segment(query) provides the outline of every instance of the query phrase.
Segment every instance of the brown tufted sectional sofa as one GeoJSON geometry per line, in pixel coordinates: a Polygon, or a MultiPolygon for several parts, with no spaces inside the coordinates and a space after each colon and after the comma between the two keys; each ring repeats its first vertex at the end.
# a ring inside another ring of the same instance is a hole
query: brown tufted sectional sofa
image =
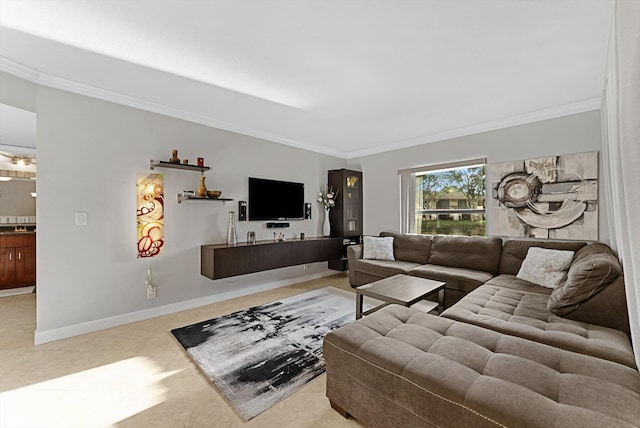
{"type": "Polygon", "coordinates": [[[382,232],[381,236],[394,236],[394,260],[362,260],[362,246],[353,246],[348,249],[350,282],[354,287],[397,274],[412,275],[446,282],[447,309],[439,317],[396,305],[391,305],[327,335],[324,342],[324,356],[327,363],[327,395],[333,407],[344,415],[350,414],[369,427],[407,427],[416,426],[461,427],[503,426],[526,427],[621,427],[640,426],[640,378],[629,339],[629,326],[622,271],[615,255],[606,244],[571,241],[504,240],[494,237],[434,236],[382,232]],[[515,277],[531,246],[575,251],[567,280],[554,290],[515,277]]]}

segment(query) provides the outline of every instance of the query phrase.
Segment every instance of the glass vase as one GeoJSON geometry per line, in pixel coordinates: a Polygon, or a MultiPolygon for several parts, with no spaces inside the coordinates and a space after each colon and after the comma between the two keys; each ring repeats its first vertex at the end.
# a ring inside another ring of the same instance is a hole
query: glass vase
{"type": "Polygon", "coordinates": [[[235,246],[237,243],[237,239],[235,223],[235,212],[230,210],[229,215],[229,223],[227,233],[227,245],[231,246],[235,246]]]}

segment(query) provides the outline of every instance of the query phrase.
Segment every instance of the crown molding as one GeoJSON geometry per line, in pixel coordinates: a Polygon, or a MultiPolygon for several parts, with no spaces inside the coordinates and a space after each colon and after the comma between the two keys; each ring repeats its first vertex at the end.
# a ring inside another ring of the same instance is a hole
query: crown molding
{"type": "Polygon", "coordinates": [[[10,60],[0,55],[0,71],[5,72],[12,75],[23,79],[33,83],[37,83],[40,73],[36,70],[18,63],[10,60]]]}
{"type": "Polygon", "coordinates": [[[346,160],[347,152],[333,150],[328,148],[291,140],[268,132],[211,118],[189,111],[104,89],[38,71],[0,56],[0,70],[38,85],[44,86],[118,104],[175,118],[265,140],[301,149],[341,158],[346,160]]]}
{"type": "Polygon", "coordinates": [[[600,109],[601,99],[595,98],[571,104],[555,107],[534,112],[446,131],[441,133],[427,135],[361,150],[350,152],[329,149],[325,147],[296,141],[264,131],[203,116],[196,113],[89,85],[41,72],[0,56],[0,70],[36,84],[114,103],[224,130],[326,155],[337,157],[347,160],[459,137],[506,128],[570,115],[600,109]]]}
{"type": "Polygon", "coordinates": [[[9,144],[5,144],[0,138],[0,151],[5,151],[10,152],[17,155],[25,155],[36,156],[36,148],[33,147],[19,146],[9,144]]]}
{"type": "Polygon", "coordinates": [[[601,98],[594,98],[588,100],[566,105],[555,107],[534,112],[502,119],[482,123],[470,126],[401,141],[372,148],[347,153],[347,159],[351,159],[426,144],[450,139],[475,134],[546,120],[599,109],[601,108],[601,98]]]}

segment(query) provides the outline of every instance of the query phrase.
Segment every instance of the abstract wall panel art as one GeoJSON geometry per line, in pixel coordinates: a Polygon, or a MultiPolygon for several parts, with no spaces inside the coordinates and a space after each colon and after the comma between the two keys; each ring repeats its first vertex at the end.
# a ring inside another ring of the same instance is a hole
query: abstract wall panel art
{"type": "Polygon", "coordinates": [[[147,258],[156,256],[160,253],[164,243],[164,196],[163,175],[152,173],[139,173],[137,179],[137,258],[147,258]]]}
{"type": "Polygon", "coordinates": [[[598,151],[498,163],[489,166],[492,188],[492,233],[498,236],[558,239],[598,240],[598,151]]]}

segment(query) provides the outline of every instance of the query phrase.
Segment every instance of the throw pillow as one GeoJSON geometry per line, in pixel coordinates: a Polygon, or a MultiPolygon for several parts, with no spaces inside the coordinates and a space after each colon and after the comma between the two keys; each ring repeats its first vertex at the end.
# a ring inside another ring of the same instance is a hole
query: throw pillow
{"type": "Polygon", "coordinates": [[[554,288],[560,284],[565,278],[574,255],[573,251],[547,249],[539,247],[530,247],[524,260],[516,277],[547,288],[554,288]]]}
{"type": "Polygon", "coordinates": [[[394,237],[373,237],[365,236],[363,242],[363,259],[386,260],[395,260],[393,250],[394,237]]]}
{"type": "Polygon", "coordinates": [[[616,256],[607,245],[600,243],[593,243],[584,247],[577,252],[568,272],[566,282],[552,292],[547,304],[547,309],[552,313],[559,316],[565,316],[577,309],[580,305],[605,288],[622,274],[622,269],[616,256]]]}

